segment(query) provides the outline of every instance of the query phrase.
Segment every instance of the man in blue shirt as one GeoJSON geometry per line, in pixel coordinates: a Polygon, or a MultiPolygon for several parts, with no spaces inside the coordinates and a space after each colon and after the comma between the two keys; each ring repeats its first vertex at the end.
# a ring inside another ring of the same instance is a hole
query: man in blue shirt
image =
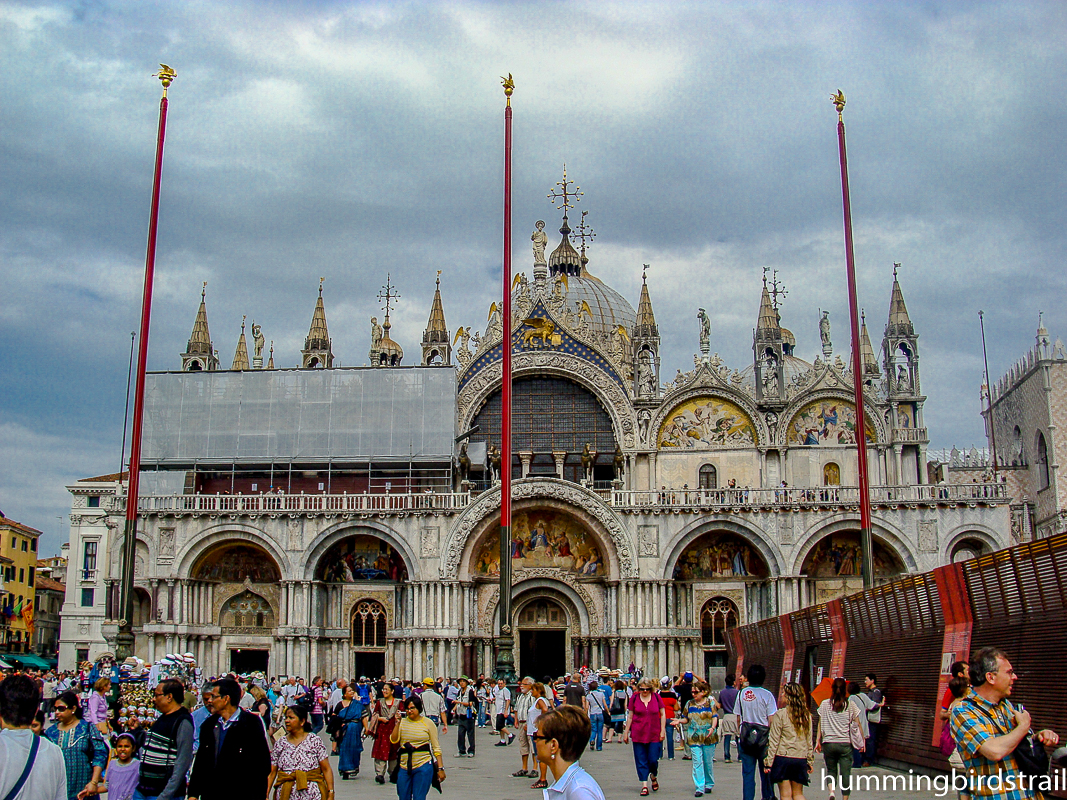
{"type": "Polygon", "coordinates": [[[725,677],[726,686],[719,692],[718,699],[723,714],[720,726],[724,742],[725,755],[724,760],[727,764],[731,762],[731,738],[739,733],[739,725],[735,707],[738,691],[735,687],[735,677],[732,673],[725,677]]]}
{"type": "Polygon", "coordinates": [[[201,694],[202,704],[192,712],[192,719],[194,727],[193,746],[193,755],[197,752],[199,745],[200,725],[213,713],[210,702],[212,695],[212,687],[211,683],[206,683],[202,685],[201,694]]]}

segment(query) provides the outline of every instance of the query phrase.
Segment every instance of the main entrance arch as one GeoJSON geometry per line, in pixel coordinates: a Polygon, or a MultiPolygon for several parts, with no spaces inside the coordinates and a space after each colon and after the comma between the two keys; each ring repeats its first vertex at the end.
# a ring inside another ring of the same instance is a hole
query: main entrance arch
{"type": "Polygon", "coordinates": [[[549,676],[555,678],[567,672],[567,642],[569,619],[567,612],[556,599],[544,596],[531,598],[517,613],[516,628],[518,635],[518,667],[520,674],[533,676],[537,681],[549,676]]]}

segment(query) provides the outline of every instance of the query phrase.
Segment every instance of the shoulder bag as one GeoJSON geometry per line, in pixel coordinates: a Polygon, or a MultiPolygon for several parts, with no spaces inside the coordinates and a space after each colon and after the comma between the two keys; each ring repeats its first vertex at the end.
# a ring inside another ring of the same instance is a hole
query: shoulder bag
{"type": "Polygon", "coordinates": [[[849,716],[849,734],[850,744],[853,750],[860,752],[865,751],[865,743],[860,722],[859,711],[854,705],[848,702],[849,716]]]}
{"type": "Polygon", "coordinates": [[[742,722],[740,731],[739,744],[740,749],[747,755],[761,760],[768,745],[769,739],[769,726],[746,722],[742,722]]]}
{"type": "MultiPolygon", "coordinates": [[[[1011,754],[1014,758],[1020,773],[1032,778],[1039,778],[1049,774],[1050,761],[1044,747],[1035,737],[1031,729],[1017,745],[1011,754]]],[[[995,718],[987,711],[972,700],[970,701],[974,708],[980,711],[988,717],[999,735],[1004,735],[1005,732],[1000,731],[995,718]]],[[[1014,712],[1014,707],[1008,702],[1008,708],[1014,712]]]]}

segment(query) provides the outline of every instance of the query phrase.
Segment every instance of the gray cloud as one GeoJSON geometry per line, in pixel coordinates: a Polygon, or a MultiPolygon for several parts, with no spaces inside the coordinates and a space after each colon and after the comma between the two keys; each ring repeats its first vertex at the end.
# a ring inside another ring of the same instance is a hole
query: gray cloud
{"type": "Polygon", "coordinates": [[[762,267],[777,269],[790,290],[782,313],[806,359],[817,352],[817,308],[830,310],[836,348],[847,356],[847,322],[833,90],[845,89],[860,298],[876,345],[884,325],[894,260],[919,333],[927,418],[936,447],[980,442],[978,308],[987,311],[991,369],[999,374],[1031,343],[1039,308],[1054,336],[1064,334],[1064,234],[1066,10],[1062,4],[387,4],[273,3],[8,4],[0,8],[0,182],[1,363],[7,378],[0,424],[19,435],[30,485],[11,467],[0,482],[0,509],[38,528],[65,511],[64,481],[112,470],[121,436],[129,335],[138,322],[158,93],[150,74],[161,60],[179,70],[171,97],[150,354],[151,369],[176,368],[206,279],[212,332],[224,366],[232,359],[243,313],[261,323],[281,366],[296,364],[321,275],[337,360],[349,366],[365,363],[375,296],[388,272],[402,293],[393,332],[413,361],[439,268],[449,323],[483,327],[500,263],[502,98],[497,75],[514,72],[518,86],[515,98],[515,260],[522,269],[530,256],[525,239],[536,218],[558,227],[559,215],[544,198],[564,163],[586,193],[581,204],[597,234],[589,268],[636,303],[642,262],[651,264],[648,281],[664,338],[664,374],[689,366],[696,345],[695,306],[712,310],[713,346],[734,367],[749,364],[762,267]]]}

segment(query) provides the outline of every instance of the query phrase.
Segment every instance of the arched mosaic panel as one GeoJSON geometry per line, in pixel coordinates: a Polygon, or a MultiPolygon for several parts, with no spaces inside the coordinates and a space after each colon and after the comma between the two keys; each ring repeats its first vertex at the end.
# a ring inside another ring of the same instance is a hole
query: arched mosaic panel
{"type": "Polygon", "coordinates": [[[405,563],[397,550],[383,540],[371,535],[357,534],[337,541],[320,559],[317,579],[334,583],[346,583],[371,580],[404,581],[408,575],[405,563]]]}
{"type": "MultiPolygon", "coordinates": [[[[603,577],[607,572],[602,554],[593,535],[580,525],[569,515],[550,510],[520,511],[513,516],[512,535],[512,571],[537,568],[554,568],[588,577],[603,577]]],[[[479,576],[499,575],[499,533],[493,533],[486,538],[473,565],[472,574],[479,576]]]]}
{"type": "Polygon", "coordinates": [[[747,413],[734,403],[724,399],[712,397],[696,397],[682,402],[667,415],[658,433],[657,442],[659,448],[692,449],[698,450],[731,445],[743,446],[756,444],[756,428],[747,413]]]}
{"type": "Polygon", "coordinates": [[[281,580],[280,571],[271,556],[261,548],[243,542],[239,544],[224,544],[214,548],[203,555],[191,571],[191,576],[198,580],[216,580],[226,583],[240,583],[248,580],[254,583],[274,583],[281,580]]]}
{"type": "MultiPolygon", "coordinates": [[[[801,573],[812,579],[858,576],[863,575],[863,564],[859,533],[852,531],[832,533],[820,540],[805,558],[801,573]]],[[[874,574],[875,578],[890,578],[905,572],[905,566],[894,552],[875,537],[873,542],[874,574]]]]}
{"type": "MultiPolygon", "coordinates": [[[[855,426],[856,418],[855,407],[852,402],[835,399],[823,399],[810,403],[800,410],[791,420],[787,435],[789,444],[805,445],[852,444],[856,442],[855,426]]],[[[874,426],[870,419],[865,419],[866,434],[868,443],[875,443],[877,439],[874,426]]]]}
{"type": "Polygon", "coordinates": [[[763,558],[752,545],[736,534],[720,531],[711,531],[698,537],[683,550],[675,566],[673,576],[675,580],[704,580],[728,578],[765,578],[769,576],[769,569],[763,558]]]}

